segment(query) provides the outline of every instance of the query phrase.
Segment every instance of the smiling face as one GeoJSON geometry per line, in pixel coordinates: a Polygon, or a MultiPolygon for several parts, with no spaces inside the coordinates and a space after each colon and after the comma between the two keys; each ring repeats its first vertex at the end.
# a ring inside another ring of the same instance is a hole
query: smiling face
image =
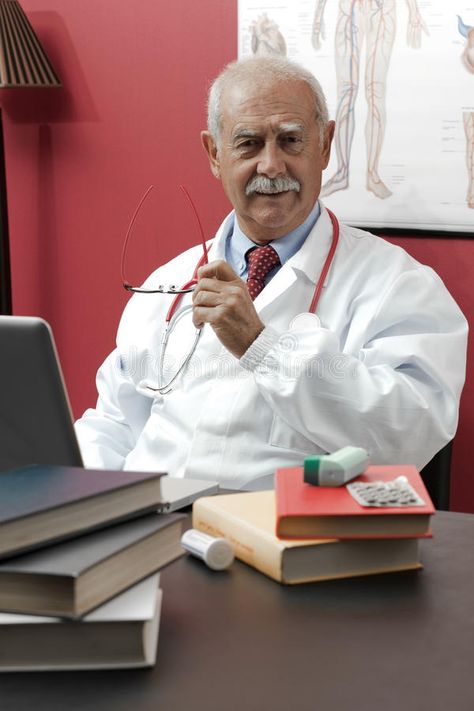
{"type": "Polygon", "coordinates": [[[321,145],[319,124],[316,120],[314,98],[308,84],[299,80],[289,80],[266,83],[247,80],[224,89],[222,97],[222,118],[218,146],[208,131],[202,133],[202,141],[209,158],[213,174],[221,179],[225,193],[234,207],[240,226],[247,236],[259,245],[283,236],[303,223],[311,211],[320,192],[322,171],[328,164],[335,123],[329,122],[321,145]]]}

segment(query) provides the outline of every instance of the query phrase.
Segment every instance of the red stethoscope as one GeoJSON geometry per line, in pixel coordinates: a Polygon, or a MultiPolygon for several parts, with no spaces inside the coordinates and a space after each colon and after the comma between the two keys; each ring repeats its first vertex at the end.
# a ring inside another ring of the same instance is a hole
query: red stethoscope
{"type": "MultiPolygon", "coordinates": [[[[150,186],[142,198],[131,220],[125,239],[122,252],[121,268],[123,285],[126,290],[136,293],[149,294],[166,294],[175,295],[166,315],[165,320],[165,327],[162,338],[159,362],[158,384],[153,386],[142,380],[137,387],[147,395],[159,393],[163,395],[168,394],[179,377],[185,370],[196,349],[203,329],[197,329],[190,350],[168,382],[163,385],[164,361],[169,338],[175,322],[183,313],[177,314],[179,305],[184,295],[193,291],[198,281],[198,271],[200,267],[208,263],[208,249],[200,219],[194,204],[186,188],[180,185],[192,208],[200,233],[203,253],[194,269],[192,278],[180,287],[173,285],[160,285],[156,288],[151,289],[140,287],[134,287],[125,279],[125,264],[126,252],[131,232],[139,211],[153,186],[150,186]]],[[[332,241],[316,286],[308,312],[297,316],[292,323],[309,315],[314,319],[321,292],[334,257],[339,238],[339,223],[335,215],[327,209],[332,225],[332,241]]],[[[191,310],[193,305],[190,305],[187,310],[191,310]]]]}

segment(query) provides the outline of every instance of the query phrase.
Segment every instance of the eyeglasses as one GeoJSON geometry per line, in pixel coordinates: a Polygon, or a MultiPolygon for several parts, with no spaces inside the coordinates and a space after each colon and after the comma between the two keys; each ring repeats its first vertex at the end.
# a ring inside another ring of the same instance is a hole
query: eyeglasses
{"type": "MultiPolygon", "coordinates": [[[[128,281],[125,275],[125,269],[126,257],[130,240],[135,222],[142,207],[154,186],[150,185],[142,197],[133,215],[129,224],[122,249],[121,264],[121,272],[122,284],[125,290],[136,293],[145,294],[184,294],[193,291],[197,281],[197,267],[191,279],[180,287],[173,284],[168,285],[162,284],[152,289],[134,286],[128,281]]],[[[187,189],[182,184],[180,187],[192,209],[197,225],[203,249],[203,255],[199,262],[199,266],[208,263],[208,252],[203,229],[196,207],[187,189]]]]}
{"type": "Polygon", "coordinates": [[[168,294],[175,295],[165,317],[165,326],[162,336],[159,364],[158,383],[152,386],[144,381],[137,386],[142,389],[145,394],[155,397],[157,392],[163,395],[170,393],[175,383],[186,369],[190,360],[194,353],[203,329],[196,329],[192,346],[174,374],[167,383],[163,383],[165,355],[169,338],[176,318],[175,315],[183,295],[192,291],[197,283],[197,276],[200,266],[208,263],[208,251],[201,222],[195,206],[186,188],[182,184],[180,187],[189,202],[196,220],[203,248],[203,254],[196,265],[191,279],[180,287],[173,285],[160,285],[156,288],[151,289],[132,286],[125,276],[125,264],[128,245],[135,222],[143,204],[153,188],[153,184],[147,190],[141,199],[131,219],[126,235],[122,251],[121,272],[123,286],[128,291],[143,294],[168,294]]]}

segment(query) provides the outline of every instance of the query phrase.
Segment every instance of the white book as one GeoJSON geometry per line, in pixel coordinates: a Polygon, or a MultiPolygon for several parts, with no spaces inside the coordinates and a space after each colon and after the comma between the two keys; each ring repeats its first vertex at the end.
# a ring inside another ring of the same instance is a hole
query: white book
{"type": "Polygon", "coordinates": [[[123,668],[153,666],[156,658],[162,596],[158,573],[144,580],[88,614],[80,620],[67,620],[54,617],[35,616],[5,613],[0,613],[0,671],[26,671],[123,668]]]}

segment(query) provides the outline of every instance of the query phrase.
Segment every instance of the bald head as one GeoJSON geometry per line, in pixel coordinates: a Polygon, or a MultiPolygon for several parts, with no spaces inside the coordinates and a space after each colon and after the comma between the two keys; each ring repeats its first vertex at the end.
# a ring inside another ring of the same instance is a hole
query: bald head
{"type": "Polygon", "coordinates": [[[222,71],[211,85],[208,97],[208,130],[218,146],[219,144],[226,93],[231,89],[238,86],[249,86],[253,89],[260,87],[268,90],[269,86],[289,81],[304,82],[310,90],[314,101],[314,110],[315,120],[319,126],[322,141],[328,121],[328,112],[325,98],[320,84],[311,73],[298,64],[282,57],[252,57],[230,63],[222,71]]]}

